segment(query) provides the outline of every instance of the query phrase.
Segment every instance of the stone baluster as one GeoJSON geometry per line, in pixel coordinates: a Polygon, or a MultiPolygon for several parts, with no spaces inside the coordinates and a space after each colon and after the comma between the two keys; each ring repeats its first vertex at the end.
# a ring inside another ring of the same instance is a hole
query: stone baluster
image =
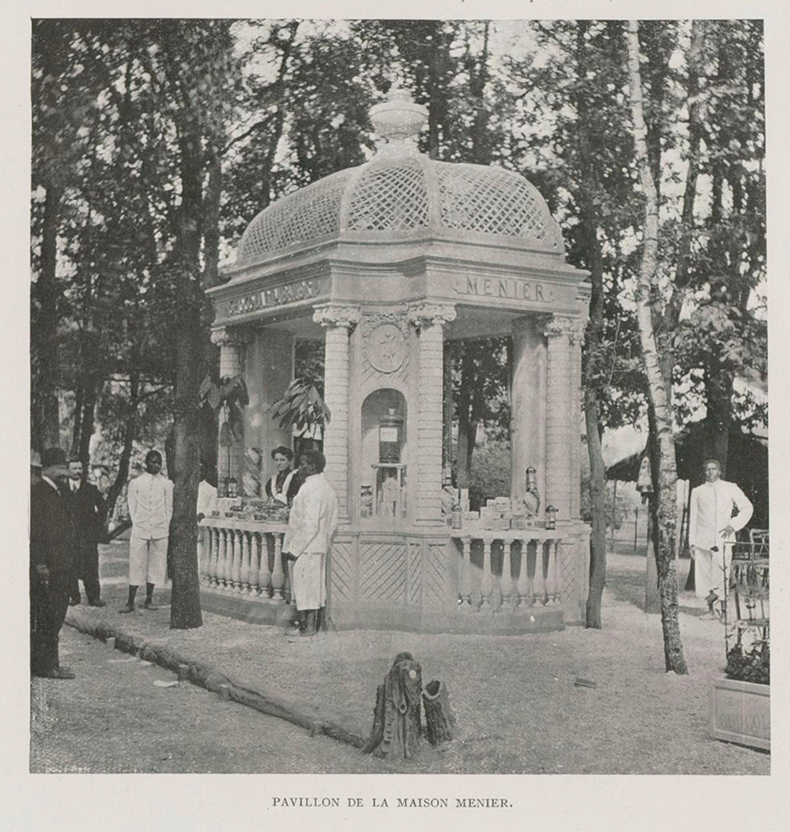
{"type": "Polygon", "coordinates": [[[259,575],[260,597],[267,601],[270,599],[271,579],[271,573],[269,563],[269,535],[266,533],[261,533],[261,546],[259,575]]]}
{"type": "Polygon", "coordinates": [[[546,545],[548,550],[548,562],[546,580],[546,593],[547,603],[553,604],[556,603],[557,594],[556,579],[556,540],[553,539],[548,541],[546,545]]]}
{"type": "Polygon", "coordinates": [[[272,577],[272,603],[279,604],[284,604],[284,594],[283,592],[285,580],[282,558],[282,545],[283,535],[279,533],[274,533],[274,565],[272,577]]]}
{"type": "Polygon", "coordinates": [[[464,612],[471,612],[471,593],[472,589],[471,574],[471,537],[464,537],[462,540],[462,569],[460,595],[461,599],[460,610],[464,612]]]}
{"type": "Polygon", "coordinates": [[[248,595],[253,596],[257,596],[259,592],[259,567],[260,555],[259,534],[256,532],[250,532],[249,537],[250,561],[248,577],[248,595]]]}
{"type": "Polygon", "coordinates": [[[250,590],[250,532],[246,530],[240,531],[241,537],[241,547],[242,549],[239,579],[240,583],[240,592],[243,594],[249,594],[250,590]]]}
{"type": "Polygon", "coordinates": [[[230,570],[228,585],[229,590],[235,593],[239,592],[240,584],[239,577],[240,573],[241,541],[239,532],[235,530],[231,530],[228,532],[231,549],[229,554],[230,570]]]}
{"type": "Polygon", "coordinates": [[[209,586],[213,588],[217,587],[219,543],[219,530],[213,527],[209,527],[210,539],[210,561],[208,575],[208,580],[209,586]]]}
{"type": "Polygon", "coordinates": [[[493,590],[494,581],[491,566],[491,558],[492,538],[484,538],[484,555],[483,572],[481,580],[481,599],[480,610],[490,612],[492,608],[491,597],[493,590]]]}
{"type": "MultiPolygon", "coordinates": [[[[349,387],[349,338],[351,332],[361,318],[360,307],[337,306],[329,304],[315,308],[313,320],[325,328],[325,402],[333,417],[325,427],[323,447],[326,459],[325,475],[337,494],[340,522],[348,520],[349,387]]],[[[282,584],[279,597],[282,601],[282,584]]]]}
{"type": "Polygon", "coordinates": [[[198,524],[197,533],[197,556],[198,562],[199,582],[202,583],[206,572],[206,547],[204,543],[205,530],[198,524]]]}
{"type": "Polygon", "coordinates": [[[227,588],[228,571],[227,566],[227,536],[226,529],[217,529],[219,539],[218,552],[217,575],[217,587],[223,590],[227,588]]]}
{"type": "Polygon", "coordinates": [[[507,540],[503,540],[503,557],[502,574],[500,580],[501,610],[508,612],[512,611],[512,599],[513,585],[511,565],[511,542],[507,540]]]}
{"type": "Polygon", "coordinates": [[[518,595],[518,609],[525,609],[531,605],[532,601],[532,586],[529,575],[528,552],[529,538],[520,540],[521,558],[520,570],[517,587],[518,595]]]}
{"type": "Polygon", "coordinates": [[[544,542],[538,539],[536,547],[536,561],[534,583],[534,590],[536,601],[545,605],[546,601],[546,589],[544,549],[544,542]]]}
{"type": "Polygon", "coordinates": [[[443,326],[456,318],[455,306],[424,303],[420,303],[409,307],[408,320],[419,332],[419,403],[417,427],[417,495],[415,523],[419,525],[437,525],[441,523],[441,496],[443,416],[443,383],[444,363],[443,359],[444,339],[443,326]]]}

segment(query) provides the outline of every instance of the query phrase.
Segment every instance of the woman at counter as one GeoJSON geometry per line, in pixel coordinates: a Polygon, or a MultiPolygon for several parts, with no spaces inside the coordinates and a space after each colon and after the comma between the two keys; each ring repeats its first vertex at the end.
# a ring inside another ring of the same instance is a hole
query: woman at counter
{"type": "Polygon", "coordinates": [[[294,456],[292,451],[283,445],[272,450],[271,455],[278,472],[268,480],[265,486],[265,493],[268,498],[277,500],[285,505],[290,505],[294,497],[298,492],[302,484],[301,476],[298,471],[292,469],[291,465],[294,456]]]}

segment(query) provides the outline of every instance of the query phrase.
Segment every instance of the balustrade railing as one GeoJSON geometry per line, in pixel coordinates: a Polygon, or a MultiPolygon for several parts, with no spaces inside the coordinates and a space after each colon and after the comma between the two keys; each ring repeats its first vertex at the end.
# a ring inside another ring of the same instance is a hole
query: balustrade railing
{"type": "Polygon", "coordinates": [[[475,612],[495,614],[512,611],[525,611],[537,605],[550,606],[560,604],[561,588],[558,549],[561,537],[546,530],[528,530],[517,532],[484,532],[466,533],[456,530],[451,534],[460,550],[461,562],[458,608],[462,612],[475,612]]]}
{"type": "MultiPolygon", "coordinates": [[[[538,606],[549,607],[559,605],[562,592],[558,555],[561,534],[553,530],[529,529],[516,531],[452,531],[448,552],[450,557],[455,547],[460,560],[457,610],[463,613],[481,613],[495,615],[510,612],[525,612],[538,606]]],[[[289,571],[283,557],[283,539],[288,525],[281,523],[255,522],[233,518],[206,518],[201,523],[199,539],[199,566],[202,584],[215,591],[277,605],[291,602],[289,571]]]]}
{"type": "Polygon", "coordinates": [[[283,604],[291,601],[290,584],[283,561],[282,544],[287,525],[272,523],[248,523],[244,521],[208,518],[201,521],[201,533],[199,537],[199,563],[201,582],[207,587],[243,597],[254,598],[273,604],[283,604]]]}

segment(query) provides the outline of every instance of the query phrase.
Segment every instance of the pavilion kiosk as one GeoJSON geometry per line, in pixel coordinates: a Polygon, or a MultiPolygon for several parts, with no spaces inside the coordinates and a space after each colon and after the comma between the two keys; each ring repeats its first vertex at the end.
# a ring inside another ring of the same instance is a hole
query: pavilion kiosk
{"type": "MultiPolygon", "coordinates": [[[[323,339],[325,346],[325,400],[332,414],[323,435],[327,477],[339,498],[340,522],[329,560],[330,616],[338,628],[390,628],[430,632],[511,633],[552,630],[583,621],[588,582],[589,529],[580,519],[581,344],[589,294],[586,273],[565,264],[561,233],[538,190],[520,175],[495,167],[437,162],[417,151],[415,137],[426,121],[427,111],[400,90],[371,110],[372,124],[384,141],[375,156],[364,165],[335,173],[279,200],[253,218],[240,241],[236,263],[224,270],[229,282],[209,291],[216,311],[213,340],[221,346],[221,375],[244,374],[250,393],[243,443],[221,458],[220,476],[243,476],[246,448],[263,461],[262,482],[271,474],[270,449],[293,442],[269,412],[293,378],[296,339],[323,339]],[[540,516],[525,528],[450,527],[442,513],[443,353],[447,341],[505,335],[512,338],[512,498],[524,499],[524,469],[534,467],[544,510],[549,504],[557,510],[556,525],[540,516]]],[[[284,525],[224,511],[202,522],[210,529],[200,556],[203,609],[262,623],[288,620],[289,585],[281,554],[284,525]]]]}

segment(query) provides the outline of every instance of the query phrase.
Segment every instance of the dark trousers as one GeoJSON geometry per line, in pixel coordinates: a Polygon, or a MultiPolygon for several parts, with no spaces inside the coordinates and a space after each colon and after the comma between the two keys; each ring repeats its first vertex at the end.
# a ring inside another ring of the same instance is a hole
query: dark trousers
{"type": "MultiPolygon", "coordinates": [[[[98,547],[96,543],[82,541],[79,545],[79,556],[77,566],[77,578],[82,580],[89,603],[93,603],[100,600],[99,563],[98,547]]],[[[75,580],[74,588],[72,592],[72,600],[79,602],[81,599],[78,581],[75,580]]]]}
{"type": "Polygon", "coordinates": [[[31,587],[30,595],[31,653],[31,672],[35,675],[47,675],[59,666],[58,643],[60,630],[64,622],[69,604],[70,593],[68,584],[52,584],[47,588],[37,580],[31,587]]]}

